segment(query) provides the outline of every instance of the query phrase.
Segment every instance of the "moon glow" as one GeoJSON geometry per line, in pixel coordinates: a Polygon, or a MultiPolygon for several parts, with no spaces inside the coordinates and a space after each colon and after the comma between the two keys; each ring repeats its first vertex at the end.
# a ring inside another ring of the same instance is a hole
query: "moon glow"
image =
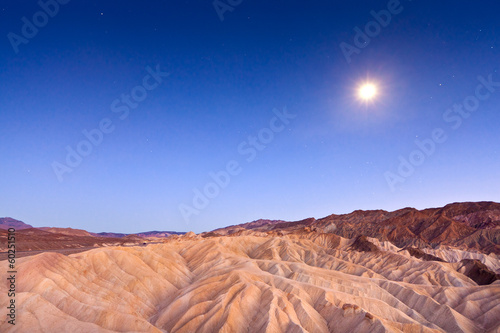
{"type": "Polygon", "coordinates": [[[377,93],[377,89],[375,85],[370,83],[366,83],[361,86],[359,90],[359,98],[361,98],[363,100],[371,100],[375,97],[377,93]]]}

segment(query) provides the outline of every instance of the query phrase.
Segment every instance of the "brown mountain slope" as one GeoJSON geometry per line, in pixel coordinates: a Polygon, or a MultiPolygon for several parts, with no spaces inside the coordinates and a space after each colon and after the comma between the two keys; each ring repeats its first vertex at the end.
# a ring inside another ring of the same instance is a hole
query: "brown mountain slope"
{"type": "Polygon", "coordinates": [[[480,261],[475,259],[465,259],[460,262],[461,266],[457,270],[470,278],[474,281],[479,285],[487,285],[492,283],[500,279],[500,274],[497,274],[490,269],[484,264],[480,261]]]}
{"type": "MultiPolygon", "coordinates": [[[[295,222],[261,224],[251,229],[255,231],[279,230],[283,232],[291,232],[308,226],[320,230],[334,233],[345,238],[354,238],[361,235],[376,238],[383,241],[387,240],[401,247],[411,246],[422,247],[434,247],[442,245],[456,246],[468,249],[474,249],[486,253],[493,253],[500,254],[500,203],[484,202],[470,203],[466,202],[450,204],[444,207],[421,210],[406,208],[391,212],[380,210],[366,211],[358,210],[349,214],[339,215],[334,214],[318,220],[312,218],[295,222]]],[[[246,230],[245,225],[230,227],[234,230],[246,230]]],[[[224,228],[216,231],[221,234],[227,234],[224,228]]]]}
{"type": "MultiPolygon", "coordinates": [[[[29,251],[53,251],[65,249],[74,249],[106,246],[115,245],[138,245],[144,242],[143,238],[135,236],[129,236],[121,238],[112,238],[88,236],[78,236],[73,233],[74,229],[61,233],[45,231],[37,228],[17,230],[15,236],[15,243],[18,258],[27,255],[31,255],[29,251]]],[[[7,243],[7,230],[0,230],[0,253],[0,260],[6,259],[7,243]]],[[[82,230],[75,233],[79,234],[85,234],[86,232],[82,230]]]]}
{"type": "Polygon", "coordinates": [[[90,237],[94,236],[90,233],[84,230],[80,229],[67,228],[49,227],[39,227],[41,228],[37,228],[37,229],[53,233],[62,234],[72,236],[84,236],[90,237]]]}

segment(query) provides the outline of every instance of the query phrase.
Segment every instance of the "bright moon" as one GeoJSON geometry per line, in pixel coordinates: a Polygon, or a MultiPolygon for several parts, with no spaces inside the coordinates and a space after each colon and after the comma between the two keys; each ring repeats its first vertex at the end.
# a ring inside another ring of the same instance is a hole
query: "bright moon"
{"type": "Polygon", "coordinates": [[[377,92],[375,85],[371,84],[365,84],[360,88],[359,93],[360,98],[366,100],[370,100],[374,98],[377,92]]]}

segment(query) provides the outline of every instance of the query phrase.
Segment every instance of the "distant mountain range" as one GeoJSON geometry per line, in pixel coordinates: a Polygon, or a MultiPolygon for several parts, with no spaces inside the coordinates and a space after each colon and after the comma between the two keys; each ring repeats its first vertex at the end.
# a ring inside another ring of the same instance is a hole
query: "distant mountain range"
{"type": "Polygon", "coordinates": [[[185,234],[185,232],[163,231],[151,231],[132,234],[118,233],[107,232],[95,233],[80,229],[67,228],[49,227],[34,227],[21,221],[9,217],[0,218],[0,229],[7,229],[12,227],[18,230],[33,228],[49,232],[62,234],[74,236],[87,236],[121,238],[127,236],[150,237],[167,237],[171,235],[180,235],[185,234]]]}
{"type": "Polygon", "coordinates": [[[32,226],[21,221],[19,221],[9,217],[4,217],[6,218],[0,218],[0,229],[8,229],[12,227],[18,230],[24,229],[33,228],[32,226]]]}
{"type": "Polygon", "coordinates": [[[419,210],[412,208],[405,208],[391,212],[383,210],[358,210],[348,214],[339,215],[333,214],[320,219],[310,218],[304,220],[293,222],[270,220],[263,220],[217,229],[212,232],[220,235],[243,234],[247,231],[253,231],[282,233],[293,232],[299,229],[314,231],[330,232],[345,238],[354,238],[361,235],[376,238],[382,241],[389,241],[400,247],[413,246],[423,246],[434,247],[440,245],[447,245],[464,247],[490,253],[500,254],[500,204],[493,202],[465,202],[463,203],[453,203],[440,208],[434,208],[419,210]]]}
{"type": "Polygon", "coordinates": [[[17,257],[29,256],[40,252],[51,251],[55,251],[66,254],[78,252],[97,247],[114,246],[136,246],[160,242],[168,237],[172,235],[181,235],[185,233],[181,232],[159,231],[152,231],[135,234],[113,233],[93,233],[81,229],[50,227],[40,227],[36,228],[21,221],[8,217],[4,218],[0,218],[0,260],[6,259],[7,241],[7,229],[12,227],[16,229],[16,245],[17,257]]]}
{"type": "MultiPolygon", "coordinates": [[[[314,232],[331,233],[350,240],[360,236],[375,238],[381,241],[388,241],[401,248],[435,248],[441,245],[459,247],[463,249],[480,251],[487,254],[491,253],[500,254],[500,204],[493,202],[465,202],[449,204],[443,207],[420,210],[413,208],[405,208],[391,212],[380,210],[358,210],[348,214],[337,215],[333,214],[320,219],[310,218],[293,222],[261,219],[256,221],[220,228],[213,231],[201,233],[201,237],[232,235],[236,236],[249,234],[262,233],[279,236],[299,232],[314,232]]],[[[71,247],[79,247],[132,244],[140,244],[159,241],[166,238],[186,234],[182,232],[162,231],[153,231],[130,234],[105,232],[94,233],[79,229],[46,227],[34,228],[30,225],[11,218],[0,218],[0,240],[6,236],[8,227],[14,227],[20,236],[18,244],[20,250],[64,249],[71,247]]]]}
{"type": "Polygon", "coordinates": [[[186,232],[161,231],[160,231],[151,231],[147,232],[144,232],[133,234],[113,233],[109,232],[94,233],[91,233],[92,235],[100,237],[114,237],[121,238],[127,236],[133,235],[143,237],[167,237],[173,235],[182,235],[186,233],[186,232]]]}

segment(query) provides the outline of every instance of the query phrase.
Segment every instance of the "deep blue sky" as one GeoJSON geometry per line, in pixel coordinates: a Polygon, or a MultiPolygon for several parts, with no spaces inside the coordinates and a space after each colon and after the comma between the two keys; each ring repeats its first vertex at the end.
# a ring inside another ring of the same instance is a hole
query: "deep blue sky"
{"type": "Polygon", "coordinates": [[[23,16],[33,23],[33,16],[42,9],[35,1],[0,1],[0,36],[0,216],[11,216],[36,226],[54,226],[129,233],[150,230],[203,231],[262,218],[293,220],[368,209],[428,208],[458,201],[500,201],[500,109],[500,87],[490,87],[493,91],[455,130],[457,114],[448,113],[448,122],[443,118],[449,108],[475,94],[479,75],[500,83],[499,1],[401,1],[402,11],[347,63],[339,45],[343,42],[353,44],[354,29],[374,20],[369,11],[386,9],[389,1],[243,1],[220,20],[211,1],[72,1],[59,7],[59,12],[15,51],[8,33],[22,36],[23,16]],[[71,173],[64,173],[59,180],[53,169],[54,162],[65,164],[68,145],[74,149],[86,138],[81,131],[95,129],[106,117],[114,128],[71,173]],[[426,140],[440,127],[448,138],[409,175],[391,189],[386,179],[387,172],[398,175],[399,155],[408,160],[417,147],[414,140],[426,140]],[[171,73],[123,119],[111,110],[112,102],[142,83],[148,67],[171,73]],[[179,207],[193,206],[194,189],[202,190],[211,180],[209,173],[224,170],[229,161],[238,161],[240,173],[230,177],[230,183],[186,221],[179,207]],[[295,117],[248,163],[249,154],[239,154],[238,146],[268,127],[276,109],[283,113],[284,106],[295,117]],[[359,101],[355,90],[367,79],[377,84],[381,93],[370,104],[359,101]]]}

